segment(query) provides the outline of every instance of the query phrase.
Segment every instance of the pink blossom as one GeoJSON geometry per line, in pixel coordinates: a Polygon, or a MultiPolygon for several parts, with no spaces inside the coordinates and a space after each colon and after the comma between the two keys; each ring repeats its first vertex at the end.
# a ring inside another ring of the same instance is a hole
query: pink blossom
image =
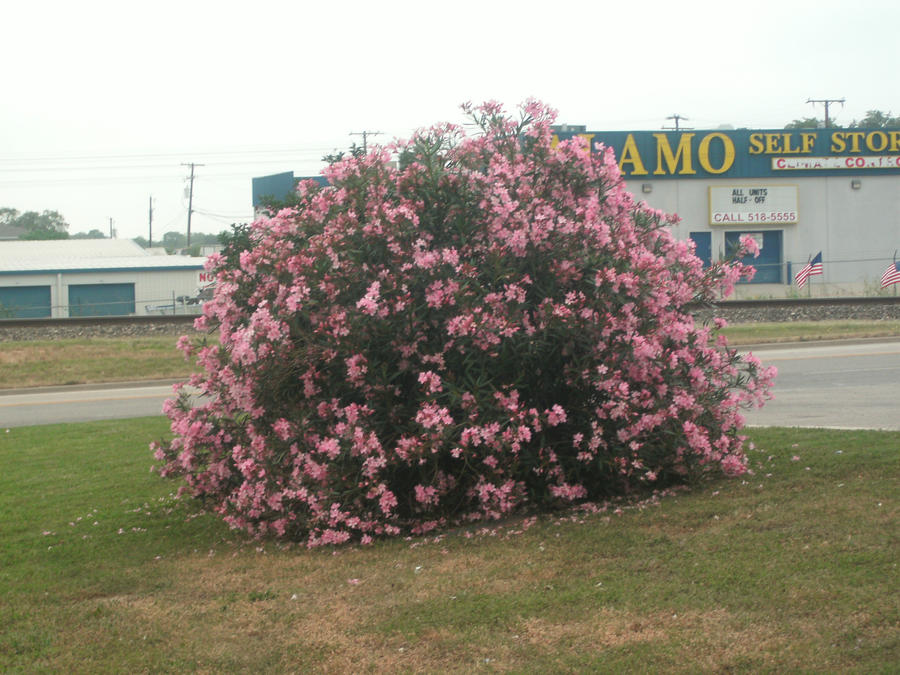
{"type": "Polygon", "coordinates": [[[415,418],[417,422],[427,429],[436,428],[441,428],[446,425],[453,423],[453,420],[447,408],[438,406],[434,404],[427,403],[422,406],[415,418]]]}
{"type": "Polygon", "coordinates": [[[566,422],[567,417],[563,408],[557,404],[552,407],[547,413],[547,423],[552,427],[556,426],[562,423],[566,422]]]}
{"type": "Polygon", "coordinates": [[[380,283],[379,281],[375,281],[369,286],[365,295],[356,303],[356,307],[366,314],[373,316],[378,312],[379,308],[378,303],[379,299],[380,283]]]}
{"type": "Polygon", "coordinates": [[[745,255],[750,255],[754,257],[759,257],[759,247],[755,237],[745,235],[740,238],[740,247],[746,252],[745,255]]]}
{"type": "Polygon", "coordinates": [[[368,369],[367,364],[367,359],[361,354],[354,354],[354,355],[346,359],[347,373],[350,382],[356,384],[360,384],[368,369]]]}
{"type": "Polygon", "coordinates": [[[419,383],[426,385],[427,391],[430,393],[435,393],[440,391],[443,389],[441,379],[437,374],[432,371],[426,371],[419,374],[418,379],[419,383]]]}

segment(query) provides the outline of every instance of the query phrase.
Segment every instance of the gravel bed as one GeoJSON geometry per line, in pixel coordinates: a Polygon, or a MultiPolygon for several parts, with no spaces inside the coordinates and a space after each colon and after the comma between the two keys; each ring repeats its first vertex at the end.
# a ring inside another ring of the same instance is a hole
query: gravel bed
{"type": "MultiPolygon", "coordinates": [[[[839,320],[900,320],[900,304],[870,304],[850,305],[846,304],[779,307],[775,306],[748,307],[729,307],[726,302],[717,306],[715,310],[704,310],[697,313],[699,319],[719,316],[734,324],[756,322],[777,322],[839,320]]],[[[175,337],[196,332],[190,322],[177,321],[163,322],[123,324],[96,324],[13,326],[3,326],[0,321],[0,341],[46,340],[80,338],[171,336],[175,337]]]]}
{"type": "Polygon", "coordinates": [[[714,312],[699,312],[699,316],[719,316],[725,319],[731,324],[759,322],[771,323],[801,321],[846,320],[900,320],[900,304],[862,304],[858,305],[840,304],[829,305],[823,304],[805,306],[779,307],[775,306],[763,307],[728,307],[727,302],[718,306],[714,312]]]}
{"type": "Polygon", "coordinates": [[[110,324],[44,325],[7,327],[0,324],[0,341],[54,340],[59,339],[147,337],[160,336],[171,336],[175,339],[183,334],[195,334],[192,323],[173,322],[167,323],[110,324]]]}

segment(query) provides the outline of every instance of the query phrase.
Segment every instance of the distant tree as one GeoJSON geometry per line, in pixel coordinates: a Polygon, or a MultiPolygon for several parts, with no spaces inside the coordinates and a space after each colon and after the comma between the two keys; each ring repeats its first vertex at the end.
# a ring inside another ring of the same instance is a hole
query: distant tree
{"type": "Polygon", "coordinates": [[[69,225],[60,213],[46,210],[39,214],[33,210],[23,213],[11,224],[27,231],[21,238],[27,240],[67,239],[69,235],[68,230],[69,225]]]}
{"type": "Polygon", "coordinates": [[[64,239],[69,237],[68,230],[69,226],[62,215],[55,211],[46,210],[40,213],[33,211],[21,213],[16,209],[3,206],[0,210],[0,225],[4,225],[19,228],[26,232],[19,238],[28,240],[51,239],[64,239]]]}
{"type": "Polygon", "coordinates": [[[18,210],[10,207],[0,207],[0,225],[14,225],[14,221],[18,218],[20,214],[18,210]]]}
{"type": "Polygon", "coordinates": [[[47,230],[38,230],[30,231],[20,237],[20,240],[28,240],[32,241],[41,240],[62,240],[69,239],[70,235],[66,232],[59,232],[47,230]]]}
{"type": "MultiPolygon", "coordinates": [[[[187,248],[187,239],[186,234],[179,232],[171,231],[164,234],[161,241],[157,240],[153,243],[157,246],[162,245],[170,253],[183,250],[187,248]]],[[[220,245],[222,233],[213,234],[198,232],[194,232],[191,236],[191,246],[189,251],[191,255],[199,255],[200,246],[215,245],[220,245]]],[[[146,248],[149,242],[141,237],[134,238],[141,246],[146,248]]]]}
{"type": "MultiPolygon", "coordinates": [[[[867,111],[866,116],[860,120],[854,120],[846,127],[851,128],[896,128],[900,127],[900,116],[891,116],[891,112],[885,112],[876,109],[867,111]]],[[[796,119],[785,125],[784,129],[825,128],[825,122],[815,117],[807,117],[800,119],[796,119]]],[[[830,127],[841,126],[835,124],[834,120],[830,120],[830,127]]]]}
{"type": "Polygon", "coordinates": [[[191,241],[192,245],[198,245],[202,246],[217,245],[221,243],[221,233],[211,234],[213,233],[192,233],[192,239],[191,241]]]}
{"type": "Polygon", "coordinates": [[[79,232],[71,235],[70,239],[105,239],[106,235],[101,231],[97,229],[93,229],[88,232],[79,232]]]}
{"type": "Polygon", "coordinates": [[[808,117],[800,119],[796,119],[785,125],[784,129],[798,129],[817,128],[824,127],[824,123],[819,120],[815,117],[808,117]]]}
{"type": "Polygon", "coordinates": [[[187,245],[187,239],[184,233],[173,231],[165,233],[162,238],[162,244],[166,249],[170,253],[183,248],[187,245]]]}
{"type": "Polygon", "coordinates": [[[869,110],[864,118],[860,120],[854,120],[849,126],[853,128],[873,128],[900,127],[900,116],[892,117],[890,112],[885,112],[878,110],[869,110]]]}

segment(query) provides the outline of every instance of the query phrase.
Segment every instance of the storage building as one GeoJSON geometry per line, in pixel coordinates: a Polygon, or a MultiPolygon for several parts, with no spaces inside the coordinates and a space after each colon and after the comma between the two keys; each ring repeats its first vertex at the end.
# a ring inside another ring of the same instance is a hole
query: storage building
{"type": "Polygon", "coordinates": [[[742,235],[753,235],[760,247],[760,257],[745,261],[757,268],[756,278],[738,287],[735,297],[754,298],[817,295],[865,295],[881,292],[879,281],[885,269],[897,258],[900,245],[900,130],[846,128],[774,130],[731,129],[659,131],[587,131],[582,127],[557,127],[556,141],[579,137],[598,153],[611,147],[630,192],[654,208],[679,215],[682,221],[672,232],[679,239],[693,239],[698,256],[707,263],[728,257],[742,235]],[[800,290],[795,282],[795,275],[820,252],[823,271],[800,290]]]}
{"type": "Polygon", "coordinates": [[[205,259],[182,256],[155,255],[129,240],[106,239],[94,240],[66,240],[42,241],[0,241],[0,318],[44,318],[173,313],[194,313],[199,311],[198,297],[200,289],[212,280],[204,270],[205,259]]]}

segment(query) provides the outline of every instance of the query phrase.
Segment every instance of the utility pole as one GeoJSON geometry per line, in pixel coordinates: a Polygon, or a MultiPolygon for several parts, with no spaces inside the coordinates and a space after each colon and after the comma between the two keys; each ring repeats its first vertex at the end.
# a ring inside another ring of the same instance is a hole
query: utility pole
{"type": "Polygon", "coordinates": [[[381,135],[382,132],[366,131],[365,130],[362,132],[352,132],[348,135],[355,136],[362,136],[363,140],[363,152],[367,154],[367,141],[368,135],[381,135]]]}
{"type": "Polygon", "coordinates": [[[115,237],[115,231],[113,226],[113,222],[114,222],[112,217],[110,217],[109,220],[109,227],[110,239],[116,238],[115,237]]]}
{"type": "MultiPolygon", "coordinates": [[[[661,127],[664,129],[673,129],[677,131],[681,130],[680,122],[681,120],[688,121],[690,119],[678,114],[673,114],[665,119],[674,120],[675,127],[661,127]]],[[[684,128],[688,129],[687,127],[684,128]]]]}
{"type": "Polygon", "coordinates": [[[149,237],[148,248],[152,248],[152,232],[153,210],[153,200],[152,195],[149,198],[149,237]]]}
{"type": "Polygon", "coordinates": [[[830,125],[829,107],[831,103],[839,103],[843,106],[845,99],[808,99],[806,103],[813,104],[821,103],[824,104],[825,120],[825,128],[830,128],[831,124],[830,125]]]}
{"type": "Polygon", "coordinates": [[[182,163],[181,166],[190,166],[191,170],[190,178],[188,218],[187,223],[187,247],[190,247],[191,239],[191,225],[192,207],[194,172],[195,167],[205,165],[192,163],[182,163]]]}

